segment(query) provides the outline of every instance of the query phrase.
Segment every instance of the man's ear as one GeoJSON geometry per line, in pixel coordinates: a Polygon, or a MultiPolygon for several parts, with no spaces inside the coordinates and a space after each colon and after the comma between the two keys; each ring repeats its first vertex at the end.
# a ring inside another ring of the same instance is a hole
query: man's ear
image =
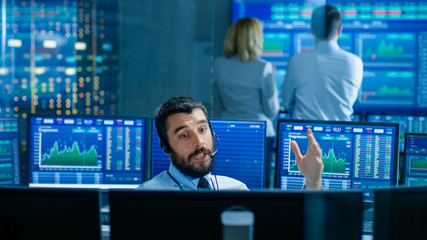
{"type": "Polygon", "coordinates": [[[159,138],[159,141],[160,147],[164,153],[165,153],[170,156],[169,154],[171,153],[168,143],[167,143],[161,140],[163,139],[159,138]]]}
{"type": "Polygon", "coordinates": [[[342,29],[343,29],[341,25],[338,29],[337,35],[338,37],[342,35],[342,29]]]}

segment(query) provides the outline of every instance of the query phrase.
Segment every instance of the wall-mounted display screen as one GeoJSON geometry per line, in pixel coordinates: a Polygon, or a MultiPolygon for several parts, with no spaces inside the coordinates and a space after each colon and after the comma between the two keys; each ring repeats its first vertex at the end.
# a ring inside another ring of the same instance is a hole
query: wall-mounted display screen
{"type": "MultiPolygon", "coordinates": [[[[415,113],[421,110],[427,111],[427,1],[423,0],[373,1],[360,1],[332,0],[325,3],[335,6],[342,14],[343,35],[338,38],[338,44],[342,49],[354,53],[362,59],[364,66],[364,75],[361,90],[354,106],[356,112],[374,111],[379,112],[410,112],[415,113]]],[[[269,0],[265,1],[257,0],[232,0],[232,22],[247,16],[258,18],[264,25],[264,50],[262,58],[273,63],[276,67],[276,85],[280,89],[284,79],[288,62],[293,55],[314,49],[315,40],[310,31],[311,12],[314,8],[326,1],[317,1],[299,0],[291,1],[269,0]]]]}

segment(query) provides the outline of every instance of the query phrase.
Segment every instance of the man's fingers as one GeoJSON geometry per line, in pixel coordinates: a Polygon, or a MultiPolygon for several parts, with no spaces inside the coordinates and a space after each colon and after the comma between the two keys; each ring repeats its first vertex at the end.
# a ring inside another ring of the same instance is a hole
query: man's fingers
{"type": "Polygon", "coordinates": [[[311,145],[318,146],[317,140],[315,139],[314,134],[313,134],[311,129],[307,129],[307,134],[309,142],[309,146],[311,145]]]}
{"type": "Polygon", "coordinates": [[[296,157],[296,160],[298,160],[302,158],[303,157],[300,151],[300,149],[297,143],[295,142],[297,141],[292,140],[291,142],[291,146],[292,150],[294,153],[296,157]]]}

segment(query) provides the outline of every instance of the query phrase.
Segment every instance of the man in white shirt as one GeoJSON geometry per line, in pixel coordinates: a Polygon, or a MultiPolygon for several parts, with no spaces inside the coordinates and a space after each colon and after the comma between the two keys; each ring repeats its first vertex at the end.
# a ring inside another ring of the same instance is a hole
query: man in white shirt
{"type": "Polygon", "coordinates": [[[282,86],[282,92],[283,104],[285,111],[291,112],[294,119],[327,120],[338,120],[351,121],[350,117],[353,112],[353,105],[356,101],[359,90],[361,86],[363,75],[363,65],[362,61],[358,56],[340,49],[337,43],[338,37],[342,34],[341,17],[340,12],[333,6],[326,5],[317,8],[312,12],[311,31],[316,39],[316,45],[313,51],[301,53],[292,57],[288,64],[286,77],[282,86]]]}
{"type": "MultiPolygon", "coordinates": [[[[171,161],[169,169],[159,174],[152,179],[144,183],[138,188],[143,189],[186,190],[208,189],[213,190],[248,190],[245,184],[237,180],[228,177],[211,174],[215,163],[215,155],[216,151],[214,143],[216,135],[212,130],[210,123],[207,117],[207,110],[198,100],[188,97],[175,97],[170,99],[157,110],[154,117],[156,126],[160,140],[160,144],[163,151],[170,157],[171,161]]],[[[306,189],[321,189],[323,167],[322,156],[322,152],[310,129],[308,132],[309,146],[305,155],[302,155],[295,140],[291,142],[291,146],[296,156],[296,160],[301,173],[306,177],[306,189]]]]}

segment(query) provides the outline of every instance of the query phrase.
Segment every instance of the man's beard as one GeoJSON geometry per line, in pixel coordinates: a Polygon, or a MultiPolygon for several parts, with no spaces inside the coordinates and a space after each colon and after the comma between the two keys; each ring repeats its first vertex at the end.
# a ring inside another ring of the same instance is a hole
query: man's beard
{"type": "Polygon", "coordinates": [[[174,166],[175,166],[183,173],[193,178],[199,178],[204,176],[212,171],[214,167],[215,163],[214,157],[210,157],[212,151],[206,148],[202,147],[197,149],[185,159],[184,157],[180,156],[172,149],[171,148],[171,153],[170,158],[174,166]],[[194,166],[192,163],[191,165],[192,158],[201,153],[205,153],[211,160],[209,164],[210,165],[205,166],[206,161],[200,162],[193,163],[198,166],[194,166]]]}

